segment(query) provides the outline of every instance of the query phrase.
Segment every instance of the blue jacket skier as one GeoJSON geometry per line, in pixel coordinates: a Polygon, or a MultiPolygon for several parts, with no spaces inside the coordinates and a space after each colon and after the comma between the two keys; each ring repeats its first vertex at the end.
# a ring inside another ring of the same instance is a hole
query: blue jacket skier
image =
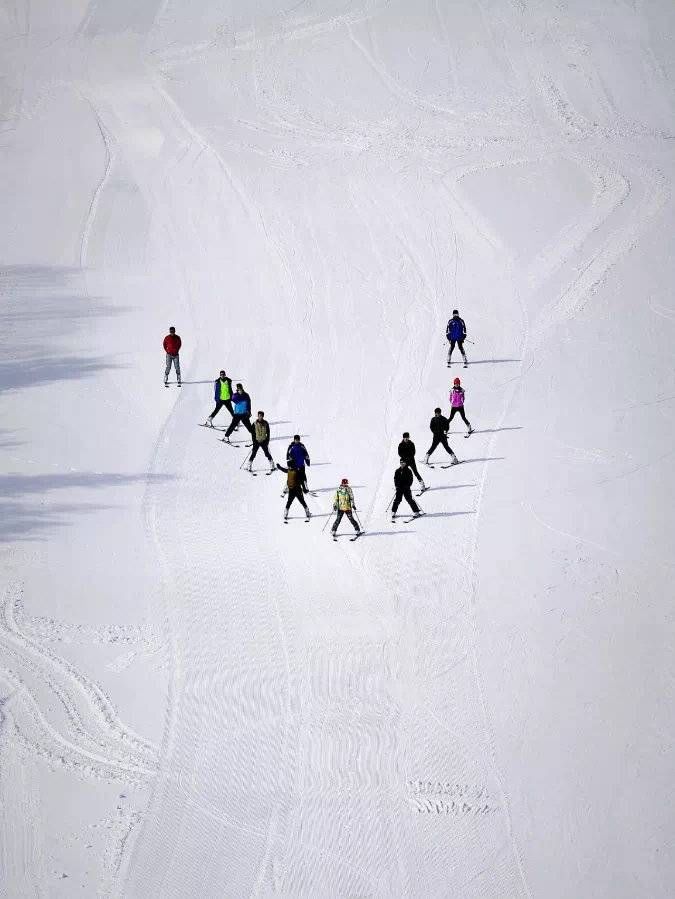
{"type": "Polygon", "coordinates": [[[446,330],[446,337],[450,344],[447,363],[450,368],[452,353],[456,345],[457,345],[464,360],[464,367],[468,366],[468,362],[463,344],[466,337],[466,326],[464,320],[459,316],[459,312],[455,309],[451,318],[449,319],[446,330]]]}
{"type": "Polygon", "coordinates": [[[250,396],[245,392],[241,383],[236,384],[236,390],[231,399],[234,411],[232,420],[226,432],[223,440],[229,442],[230,435],[234,432],[235,428],[241,423],[245,426],[248,431],[253,435],[253,429],[250,421],[251,403],[250,396]]]}
{"type": "Polygon", "coordinates": [[[311,464],[309,455],[305,446],[301,441],[299,434],[295,434],[293,438],[293,442],[288,446],[286,456],[287,461],[292,461],[302,478],[302,488],[305,493],[309,492],[307,482],[306,470],[305,466],[311,464]]]}

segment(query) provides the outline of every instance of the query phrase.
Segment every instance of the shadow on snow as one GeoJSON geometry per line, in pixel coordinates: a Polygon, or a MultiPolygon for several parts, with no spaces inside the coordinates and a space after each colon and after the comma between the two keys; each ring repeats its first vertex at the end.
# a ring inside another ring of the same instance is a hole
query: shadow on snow
{"type": "MultiPolygon", "coordinates": [[[[120,508],[115,502],[109,504],[71,501],[63,503],[53,502],[45,495],[64,490],[68,491],[82,489],[108,491],[136,484],[161,483],[173,480],[173,476],[144,474],[130,475],[111,473],[94,473],[77,472],[65,474],[49,474],[27,475],[12,474],[0,476],[0,542],[36,539],[46,539],[46,533],[53,529],[68,526],[71,518],[84,513],[89,514],[109,509],[120,508]]],[[[106,494],[113,499],[115,494],[106,494]]]]}
{"type": "Polygon", "coordinates": [[[68,344],[81,347],[89,321],[122,314],[127,310],[107,303],[103,298],[88,295],[83,272],[75,268],[27,265],[5,267],[0,274],[0,291],[3,301],[0,317],[0,330],[4,335],[3,357],[0,367],[0,391],[8,392],[34,386],[86,378],[103,370],[123,367],[111,356],[99,356],[68,353],[68,344]]]}

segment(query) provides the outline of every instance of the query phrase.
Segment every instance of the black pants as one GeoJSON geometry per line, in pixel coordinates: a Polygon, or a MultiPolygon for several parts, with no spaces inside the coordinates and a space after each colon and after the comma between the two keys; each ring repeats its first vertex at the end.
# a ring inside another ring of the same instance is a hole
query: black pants
{"type": "Polygon", "coordinates": [[[249,414],[237,414],[235,413],[229,426],[225,434],[226,438],[232,434],[239,423],[243,424],[249,432],[253,435],[253,431],[249,414]]]}
{"type": "Polygon", "coordinates": [[[448,360],[450,360],[452,353],[455,348],[456,344],[459,348],[461,354],[466,360],[466,355],[463,347],[464,339],[457,339],[459,340],[450,339],[450,344],[448,356],[448,360]]]}
{"type": "Polygon", "coordinates": [[[230,412],[231,416],[234,416],[233,408],[230,400],[225,400],[217,399],[215,407],[209,418],[212,420],[218,413],[223,406],[230,412]]]}
{"type": "Polygon", "coordinates": [[[251,463],[254,460],[259,448],[262,450],[269,461],[273,461],[271,455],[269,451],[269,439],[258,442],[254,437],[252,450],[250,455],[250,459],[251,463]]]}
{"type": "Polygon", "coordinates": [[[423,480],[419,473],[416,465],[416,461],[414,457],[404,457],[404,460],[418,481],[421,483],[423,480]]]}
{"type": "Polygon", "coordinates": [[[428,457],[432,454],[439,445],[443,446],[443,447],[450,456],[455,455],[454,454],[448,443],[446,434],[440,435],[435,434],[433,438],[432,444],[427,453],[428,457]]]}
{"type": "Polygon", "coordinates": [[[288,511],[294,499],[298,499],[302,506],[307,510],[307,505],[303,495],[302,487],[295,487],[290,489],[289,487],[288,498],[286,505],[286,511],[288,511]]]}
{"type": "Polygon", "coordinates": [[[453,407],[450,412],[449,421],[451,422],[455,414],[459,414],[465,424],[470,428],[470,423],[465,416],[464,407],[460,406],[461,407],[453,407]]]}
{"type": "Polygon", "coordinates": [[[419,507],[413,498],[410,487],[404,488],[397,488],[395,498],[392,505],[392,515],[395,514],[402,500],[405,499],[415,514],[420,511],[419,507]]]}
{"type": "Polygon", "coordinates": [[[334,524],[332,527],[332,533],[336,533],[342,518],[345,514],[353,526],[356,532],[360,532],[360,527],[354,518],[351,510],[338,510],[336,515],[336,519],[334,524]]]}

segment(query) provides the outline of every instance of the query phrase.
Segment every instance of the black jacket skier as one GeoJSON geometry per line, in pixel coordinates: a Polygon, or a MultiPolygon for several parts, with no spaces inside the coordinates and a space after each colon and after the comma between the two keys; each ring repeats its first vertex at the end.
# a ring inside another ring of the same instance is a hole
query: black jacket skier
{"type": "Polygon", "coordinates": [[[399,458],[405,460],[408,465],[423,489],[425,489],[424,483],[417,469],[415,455],[416,457],[416,446],[410,438],[409,432],[403,432],[403,439],[398,446],[398,452],[399,458]]]}
{"type": "Polygon", "coordinates": [[[433,440],[431,446],[427,452],[425,462],[428,464],[430,457],[440,443],[446,451],[451,457],[454,465],[459,461],[453,451],[448,445],[447,436],[449,428],[449,420],[441,414],[441,409],[436,407],[434,416],[430,422],[430,429],[433,435],[433,440]]]}
{"type": "Polygon", "coordinates": [[[413,475],[405,460],[402,459],[399,466],[394,473],[394,482],[396,491],[394,500],[392,506],[392,520],[394,520],[399,504],[404,497],[416,516],[422,512],[412,496],[411,489],[413,481],[413,475]]]}
{"type": "Polygon", "coordinates": [[[441,437],[447,434],[449,430],[449,419],[441,414],[441,409],[437,408],[434,415],[430,421],[430,429],[435,437],[441,437]]]}

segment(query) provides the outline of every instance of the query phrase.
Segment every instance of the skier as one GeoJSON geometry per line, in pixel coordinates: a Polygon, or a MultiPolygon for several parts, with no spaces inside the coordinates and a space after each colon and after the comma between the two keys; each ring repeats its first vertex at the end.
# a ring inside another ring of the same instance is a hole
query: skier
{"type": "Polygon", "coordinates": [[[176,334],[175,327],[171,326],[169,329],[169,334],[164,337],[163,345],[166,355],[166,362],[164,382],[165,386],[168,386],[168,379],[172,364],[175,368],[178,386],[182,386],[180,366],[179,353],[182,343],[180,336],[176,334]]]}
{"type": "Polygon", "coordinates": [[[292,459],[290,459],[286,468],[276,463],[276,468],[283,472],[287,473],[288,500],[287,501],[284,514],[284,522],[288,521],[288,515],[289,509],[294,499],[298,500],[304,508],[307,522],[311,517],[311,513],[307,506],[306,502],[303,495],[301,476],[292,459]]]}
{"type": "Polygon", "coordinates": [[[452,464],[458,464],[459,461],[447,441],[447,435],[449,428],[449,420],[441,414],[441,409],[437,407],[434,411],[435,413],[430,422],[430,429],[433,435],[433,440],[431,446],[426,454],[425,463],[429,465],[429,458],[439,444],[443,446],[446,451],[452,458],[452,464]]]}
{"type": "Polygon", "coordinates": [[[464,406],[465,392],[461,385],[460,377],[456,377],[453,383],[453,387],[450,393],[449,397],[451,405],[451,410],[449,418],[450,423],[457,412],[467,426],[468,430],[467,437],[471,435],[473,429],[470,423],[465,416],[464,406]]]}
{"type": "Polygon", "coordinates": [[[455,308],[451,319],[449,319],[446,330],[446,336],[450,344],[447,364],[450,368],[452,353],[457,343],[461,354],[464,360],[464,367],[468,367],[468,362],[463,344],[466,337],[466,326],[464,320],[459,317],[459,312],[455,308]]]}
{"type": "Polygon", "coordinates": [[[414,517],[417,517],[423,513],[413,498],[411,492],[411,488],[413,481],[413,475],[405,460],[401,459],[399,468],[394,472],[394,482],[396,491],[392,506],[392,522],[395,521],[396,513],[402,499],[404,498],[413,511],[414,517]]]}
{"type": "Polygon", "coordinates": [[[269,450],[270,432],[269,424],[264,417],[264,411],[258,411],[256,419],[253,424],[253,447],[249,459],[248,470],[252,472],[252,464],[259,449],[261,448],[270,463],[270,470],[274,472],[275,464],[269,450]]]}
{"type": "Polygon", "coordinates": [[[309,492],[305,465],[310,466],[310,458],[306,448],[301,441],[299,434],[295,434],[293,438],[293,442],[288,446],[286,456],[287,461],[293,461],[302,478],[302,487],[304,494],[309,492]]]}
{"type": "Polygon", "coordinates": [[[410,438],[409,432],[403,432],[402,439],[398,446],[398,454],[400,459],[405,460],[408,466],[415,476],[423,492],[426,488],[424,482],[417,469],[415,457],[416,451],[415,445],[410,438]]]}
{"type": "Polygon", "coordinates": [[[250,421],[251,405],[250,396],[245,392],[241,383],[237,383],[235,392],[232,396],[232,401],[234,412],[232,420],[227,430],[223,439],[224,442],[230,442],[230,436],[238,425],[242,423],[253,436],[253,429],[250,421]]]}
{"type": "Polygon", "coordinates": [[[348,483],[348,479],[343,478],[339,487],[337,488],[332,509],[337,512],[335,521],[331,529],[334,537],[335,537],[343,515],[346,515],[358,536],[361,532],[360,526],[354,518],[352,512],[356,510],[354,495],[352,490],[348,483]]]}
{"type": "Polygon", "coordinates": [[[216,404],[214,409],[205,422],[205,426],[209,427],[213,427],[213,420],[223,406],[229,411],[233,418],[234,412],[231,401],[232,395],[232,382],[224,370],[220,370],[219,376],[214,383],[214,399],[216,404]]]}

